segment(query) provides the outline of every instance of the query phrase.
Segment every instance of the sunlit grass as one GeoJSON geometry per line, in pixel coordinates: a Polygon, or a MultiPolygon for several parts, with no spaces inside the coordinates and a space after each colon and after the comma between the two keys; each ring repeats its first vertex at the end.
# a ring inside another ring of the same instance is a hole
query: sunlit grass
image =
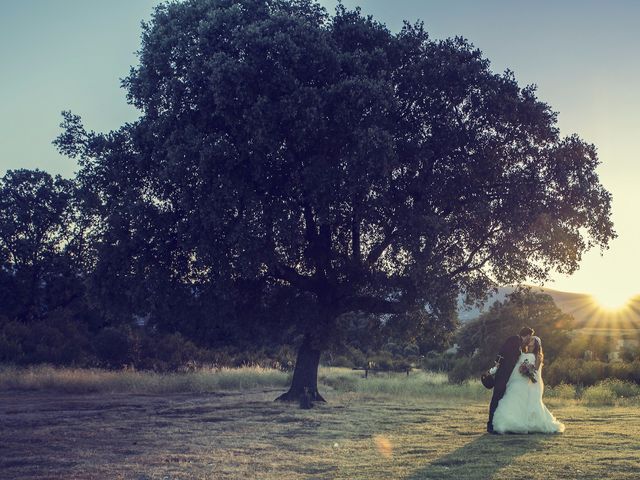
{"type": "Polygon", "coordinates": [[[414,371],[408,376],[402,373],[379,373],[374,375],[370,374],[368,378],[363,378],[363,372],[342,368],[321,368],[319,374],[319,382],[341,392],[351,392],[376,396],[413,399],[422,397],[441,398],[463,398],[471,400],[479,400],[487,397],[487,390],[477,381],[466,382],[460,385],[449,384],[446,374],[436,372],[414,371]]]}
{"type": "Polygon", "coordinates": [[[142,393],[168,393],[189,392],[200,393],[230,390],[249,390],[262,387],[286,387],[291,377],[286,373],[277,370],[258,367],[244,367],[236,369],[203,369],[186,373],[162,373],[129,370],[117,371],[94,369],[57,368],[49,366],[38,366],[28,368],[4,367],[0,369],[0,390],[52,390],[73,393],[119,392],[142,393]]]}
{"type": "MultiPolygon", "coordinates": [[[[485,429],[488,402],[425,396],[394,398],[386,393],[379,394],[342,392],[322,386],[328,402],[308,411],[273,401],[273,392],[260,389],[219,395],[188,393],[177,395],[76,395],[15,391],[2,391],[0,442],[5,459],[2,478],[39,479],[45,471],[47,478],[79,478],[88,479],[121,478],[193,480],[234,480],[239,478],[273,480],[328,479],[342,480],[423,479],[458,480],[535,478],[599,480],[639,478],[637,455],[640,445],[636,432],[640,429],[640,410],[636,405],[591,406],[574,399],[576,388],[567,385],[548,390],[552,413],[568,427],[563,435],[487,435],[485,429]]],[[[602,388],[635,393],[636,386],[615,382],[602,388]]],[[[322,372],[332,379],[332,370],[322,372]]],[[[344,377],[346,372],[334,372],[344,377]]]]}
{"type": "MultiPolygon", "coordinates": [[[[5,366],[0,368],[0,390],[45,391],[49,390],[70,393],[126,393],[151,394],[174,393],[208,393],[236,391],[253,391],[257,389],[286,389],[291,380],[291,374],[273,369],[250,366],[238,368],[205,369],[184,373],[158,373],[146,371],[58,368],[47,366],[23,368],[5,366]]],[[[365,379],[362,371],[336,367],[320,367],[319,372],[319,387],[321,391],[332,391],[335,395],[362,398],[372,398],[414,401],[422,399],[445,400],[488,401],[492,393],[475,380],[457,384],[448,383],[446,374],[417,370],[408,375],[401,373],[385,373],[371,374],[365,379]]],[[[640,386],[634,383],[611,379],[586,388],[565,384],[545,388],[545,400],[554,405],[564,402],[573,402],[589,406],[640,405],[640,386]]]]}

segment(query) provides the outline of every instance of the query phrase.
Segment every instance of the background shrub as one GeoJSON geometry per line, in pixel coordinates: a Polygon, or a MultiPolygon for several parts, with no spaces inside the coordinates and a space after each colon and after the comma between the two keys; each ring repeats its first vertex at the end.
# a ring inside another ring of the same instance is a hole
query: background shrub
{"type": "Polygon", "coordinates": [[[0,361],[8,363],[21,364],[27,364],[48,363],[56,365],[69,365],[82,363],[88,356],[89,342],[87,330],[79,323],[63,318],[53,318],[48,321],[35,322],[28,324],[17,321],[10,321],[3,324],[0,328],[0,361]]]}
{"type": "Polygon", "coordinates": [[[130,362],[132,358],[132,343],[131,333],[123,329],[112,327],[107,327],[100,331],[93,340],[93,347],[98,359],[107,366],[112,367],[118,367],[130,362]]]}
{"type": "Polygon", "coordinates": [[[451,369],[448,373],[448,378],[450,383],[455,384],[460,384],[469,379],[475,374],[472,368],[474,363],[472,359],[468,357],[460,357],[455,360],[451,369]]]}
{"type": "Polygon", "coordinates": [[[543,375],[545,382],[551,385],[557,385],[563,383],[577,384],[585,386],[592,386],[599,382],[608,379],[614,379],[633,382],[640,383],[640,361],[634,361],[633,363],[615,362],[608,363],[595,360],[584,360],[572,358],[560,358],[551,365],[543,369],[543,375]]]}

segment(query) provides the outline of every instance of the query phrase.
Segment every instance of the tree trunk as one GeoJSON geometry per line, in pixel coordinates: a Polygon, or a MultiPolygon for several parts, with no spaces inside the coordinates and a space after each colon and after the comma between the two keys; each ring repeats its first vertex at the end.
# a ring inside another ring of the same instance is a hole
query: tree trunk
{"type": "Polygon", "coordinates": [[[319,394],[317,386],[317,375],[321,351],[313,346],[310,335],[306,334],[298,351],[297,358],[292,381],[289,391],[278,397],[275,401],[287,401],[298,402],[305,393],[305,388],[312,401],[318,401],[325,402],[324,398],[319,394]]]}

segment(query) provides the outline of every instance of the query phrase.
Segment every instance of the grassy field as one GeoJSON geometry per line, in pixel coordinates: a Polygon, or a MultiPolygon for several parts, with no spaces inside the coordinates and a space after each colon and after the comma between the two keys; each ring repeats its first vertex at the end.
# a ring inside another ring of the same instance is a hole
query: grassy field
{"type": "MultiPolygon", "coordinates": [[[[275,479],[560,479],[634,479],[640,477],[637,459],[640,454],[640,410],[632,388],[612,401],[608,394],[594,393],[591,399],[574,400],[570,386],[552,390],[546,404],[568,427],[564,435],[523,435],[491,436],[484,433],[489,392],[474,383],[461,386],[448,385],[443,375],[422,373],[361,379],[354,371],[322,369],[320,376],[328,403],[307,411],[272,401],[287,382],[286,374],[259,370],[201,372],[176,377],[135,373],[44,369],[27,372],[10,369],[0,370],[0,478],[15,479],[275,479]]],[[[593,392],[607,391],[603,386],[593,392]]]]}

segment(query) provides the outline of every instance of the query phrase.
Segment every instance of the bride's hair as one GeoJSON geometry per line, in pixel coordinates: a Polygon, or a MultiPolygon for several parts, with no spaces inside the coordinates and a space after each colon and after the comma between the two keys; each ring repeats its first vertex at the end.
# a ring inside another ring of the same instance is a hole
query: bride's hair
{"type": "Polygon", "coordinates": [[[522,327],[519,333],[519,336],[524,337],[525,337],[528,335],[534,335],[535,332],[531,327],[525,326],[523,327],[522,327]]]}
{"type": "Polygon", "coordinates": [[[535,359],[539,361],[538,365],[543,363],[544,356],[540,338],[536,336],[535,335],[532,339],[534,343],[532,352],[535,356],[537,358],[535,359]]]}

